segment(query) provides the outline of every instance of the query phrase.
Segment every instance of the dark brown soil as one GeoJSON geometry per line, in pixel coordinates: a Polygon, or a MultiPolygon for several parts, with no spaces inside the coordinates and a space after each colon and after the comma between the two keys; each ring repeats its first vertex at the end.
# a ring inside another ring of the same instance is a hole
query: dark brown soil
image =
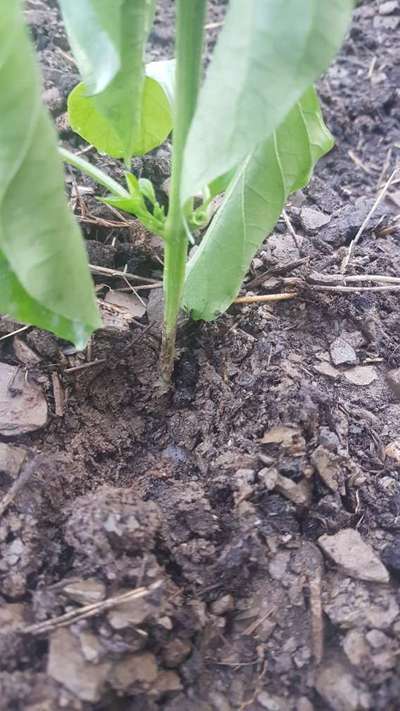
{"type": "MultiPolygon", "coordinates": [[[[45,389],[50,415],[45,429],[6,442],[26,449],[33,473],[0,516],[0,708],[28,711],[107,709],[138,711],[323,711],[392,710],[399,709],[400,575],[400,369],[399,291],[345,293],[314,290],[310,273],[337,274],[349,244],[398,160],[400,60],[397,38],[400,16],[399,3],[368,0],[359,5],[343,52],[319,86],[327,119],[338,145],[320,165],[309,188],[293,198],[287,210],[297,241],[282,220],[254,261],[244,294],[288,290],[296,277],[300,298],[288,302],[235,307],[213,324],[190,324],[182,328],[174,391],[160,400],[156,386],[159,337],[155,289],[146,314],[133,322],[99,332],[84,354],[33,328],[1,343],[1,361],[23,366],[27,377],[45,389]],[[55,618],[140,587],[145,595],[59,626],[55,618]],[[359,560],[346,545],[349,528],[358,531],[365,545],[359,560]],[[341,533],[341,550],[328,558],[323,536],[341,533]],[[97,361],[90,368],[69,369],[97,361]],[[32,350],[41,362],[32,364],[32,350]]],[[[81,218],[92,263],[158,278],[160,249],[135,223],[106,225],[117,217],[101,210],[86,192],[74,207],[81,218]]],[[[31,1],[27,11],[44,72],[46,98],[62,136],[73,148],[83,147],[65,124],[65,96],[78,79],[53,2],[31,1]]],[[[371,219],[350,262],[347,274],[399,276],[400,233],[395,224],[400,208],[398,179],[371,219]]],[[[170,56],[173,4],[164,0],[152,39],[151,57],[170,56]]],[[[169,149],[165,146],[153,156],[136,162],[135,169],[154,179],[160,192],[169,172],[169,149]]],[[[16,473],[1,463],[0,499],[9,491],[16,473]]],[[[99,295],[127,283],[98,276],[99,295]]],[[[212,0],[209,23],[220,22],[224,3],[212,0]]],[[[208,29],[211,43],[219,28],[208,29]]],[[[78,175],[78,185],[90,185],[78,175]]]]}

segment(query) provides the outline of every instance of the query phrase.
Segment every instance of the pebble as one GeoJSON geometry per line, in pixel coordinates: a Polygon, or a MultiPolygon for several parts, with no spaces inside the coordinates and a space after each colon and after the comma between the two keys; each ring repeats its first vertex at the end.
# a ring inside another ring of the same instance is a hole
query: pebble
{"type": "Polygon", "coordinates": [[[13,350],[16,357],[19,362],[24,365],[28,367],[33,368],[38,365],[41,361],[41,357],[21,338],[15,336],[13,340],[13,350]]]}
{"type": "Polygon", "coordinates": [[[373,22],[373,26],[375,30],[390,30],[394,31],[399,27],[400,23],[400,18],[395,16],[394,17],[388,16],[375,16],[373,22]]]}
{"type": "Polygon", "coordinates": [[[2,603],[0,607],[0,628],[2,633],[10,632],[24,625],[24,621],[25,605],[21,603],[2,603]]]}
{"type": "Polygon", "coordinates": [[[330,353],[332,362],[335,366],[346,365],[355,365],[357,362],[357,358],[356,353],[353,347],[342,338],[339,337],[334,340],[330,346],[330,353]]]}
{"type": "Polygon", "coordinates": [[[80,699],[87,702],[96,703],[101,700],[104,687],[112,666],[110,662],[99,663],[95,665],[88,662],[83,655],[79,638],[75,637],[69,629],[61,628],[51,634],[50,641],[47,671],[49,676],[73,693],[80,699]]]}
{"type": "Polygon", "coordinates": [[[104,584],[94,578],[89,578],[74,581],[66,584],[63,588],[64,594],[72,600],[80,604],[85,605],[95,603],[102,601],[105,597],[106,592],[104,584]]]}
{"type": "Polygon", "coordinates": [[[342,663],[334,661],[326,661],[319,670],[317,675],[315,687],[317,691],[332,711],[359,711],[370,707],[364,704],[360,691],[357,687],[354,679],[342,663]]]}
{"type": "Polygon", "coordinates": [[[387,0],[387,2],[383,2],[379,7],[379,14],[382,15],[390,15],[394,13],[400,9],[400,8],[398,0],[387,0]]]}
{"type": "Polygon", "coordinates": [[[400,438],[397,438],[397,439],[388,444],[385,448],[384,451],[385,456],[391,459],[392,459],[398,463],[400,463],[400,438]]]}
{"type": "Polygon", "coordinates": [[[147,308],[145,303],[132,293],[127,293],[109,290],[105,296],[104,301],[123,310],[133,318],[140,319],[145,315],[147,308]]]}
{"type": "Polygon", "coordinates": [[[338,379],[341,375],[340,372],[328,363],[322,361],[322,363],[314,365],[314,369],[319,373],[328,377],[334,380],[338,379]]]}
{"type": "Polygon", "coordinates": [[[163,664],[168,668],[173,668],[177,667],[184,662],[191,652],[192,647],[190,642],[187,640],[182,640],[178,638],[172,638],[164,647],[162,653],[163,664]]]}
{"type": "Polygon", "coordinates": [[[235,601],[233,596],[230,593],[221,597],[215,601],[211,605],[211,612],[216,615],[223,615],[230,611],[234,609],[235,605],[235,601]]]}
{"type": "Polygon", "coordinates": [[[389,582],[389,573],[383,564],[374,552],[371,546],[364,542],[359,532],[354,529],[344,529],[333,535],[329,535],[325,534],[318,539],[318,543],[326,555],[349,576],[362,580],[384,583],[389,582]]]}
{"type": "MultiPolygon", "coordinates": [[[[149,600],[144,597],[139,598],[135,598],[119,605],[110,610],[107,615],[107,618],[111,626],[116,630],[120,630],[139,625],[143,623],[154,614],[154,604],[149,600]]],[[[119,593],[121,594],[129,591],[124,590],[119,593]]]]}
{"type": "Polygon", "coordinates": [[[141,654],[135,654],[118,661],[114,664],[110,680],[113,687],[119,691],[126,692],[132,687],[138,685],[144,690],[152,688],[158,676],[158,669],[156,659],[154,655],[150,653],[143,653],[141,654]]]}
{"type": "Polygon", "coordinates": [[[346,635],[343,641],[343,649],[351,664],[356,667],[358,666],[362,666],[368,658],[368,646],[366,642],[365,635],[361,630],[355,629],[351,629],[346,635]]]}
{"type": "Polygon", "coordinates": [[[306,506],[310,505],[312,496],[311,486],[310,482],[305,479],[297,483],[285,476],[279,475],[276,485],[277,491],[296,505],[301,506],[306,506]]]}
{"type": "Polygon", "coordinates": [[[264,691],[257,694],[257,701],[262,707],[268,711],[287,711],[288,706],[287,701],[284,697],[280,697],[269,693],[264,691]]]}
{"type": "Polygon", "coordinates": [[[400,368],[396,368],[398,369],[393,369],[389,371],[386,375],[386,379],[389,386],[395,396],[400,400],[400,368]]]}
{"type": "Polygon", "coordinates": [[[176,672],[170,671],[161,671],[158,675],[155,683],[152,689],[157,695],[163,695],[169,693],[180,691],[182,688],[182,683],[179,676],[176,672]]]}
{"type": "Polygon", "coordinates": [[[291,556],[290,551],[280,551],[269,563],[268,569],[271,577],[275,580],[281,580],[285,576],[290,560],[291,556]]]}
{"type": "Polygon", "coordinates": [[[20,368],[4,363],[0,363],[0,434],[7,436],[15,436],[34,431],[46,426],[48,414],[47,402],[42,390],[36,385],[25,378],[24,372],[20,368]]]}
{"type": "Polygon", "coordinates": [[[390,629],[399,614],[399,608],[395,595],[388,586],[373,586],[352,578],[346,578],[336,573],[332,573],[325,581],[325,588],[323,596],[323,609],[333,624],[346,629],[357,627],[361,629],[367,627],[382,629],[390,629]]]}
{"type": "Polygon", "coordinates": [[[305,231],[315,233],[322,227],[330,222],[330,216],[325,214],[318,210],[307,207],[303,207],[300,213],[300,220],[303,227],[305,231]]]}
{"type": "Polygon", "coordinates": [[[321,479],[330,490],[335,493],[343,488],[343,481],[344,477],[343,470],[339,457],[333,452],[324,446],[320,445],[312,452],[311,461],[318,473],[321,479]]]}
{"type": "Polygon", "coordinates": [[[386,566],[392,571],[396,573],[400,573],[400,537],[396,537],[388,546],[386,546],[382,553],[382,559],[386,566]]]}
{"type": "Polygon", "coordinates": [[[272,491],[275,489],[278,479],[279,474],[275,467],[264,467],[258,472],[257,476],[258,480],[262,486],[264,486],[267,491],[272,491]]]}
{"type": "Polygon", "coordinates": [[[12,446],[4,442],[0,442],[0,471],[8,475],[13,479],[17,477],[26,458],[27,453],[23,448],[12,446]]]}
{"type": "Polygon", "coordinates": [[[348,370],[344,373],[344,377],[351,383],[358,386],[365,386],[369,385],[376,380],[378,376],[376,369],[372,366],[357,366],[352,368],[348,370]]]}
{"type": "Polygon", "coordinates": [[[385,633],[380,630],[376,629],[371,629],[366,634],[366,638],[370,646],[374,649],[379,649],[387,645],[390,641],[389,637],[385,633]]]}

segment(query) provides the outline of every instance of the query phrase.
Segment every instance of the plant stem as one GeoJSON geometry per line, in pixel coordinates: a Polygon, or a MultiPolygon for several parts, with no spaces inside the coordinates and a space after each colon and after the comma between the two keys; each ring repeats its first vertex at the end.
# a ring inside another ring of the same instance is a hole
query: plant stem
{"type": "Polygon", "coordinates": [[[66,149],[59,146],[58,151],[65,162],[73,166],[91,178],[95,182],[105,187],[116,197],[129,198],[130,194],[117,182],[112,178],[86,160],[66,149]]]}
{"type": "Polygon", "coordinates": [[[196,106],[201,77],[203,32],[207,0],[176,0],[176,68],[175,87],[176,95],[174,112],[173,150],[171,179],[170,200],[165,232],[164,293],[165,304],[164,311],[163,341],[161,355],[161,375],[165,385],[169,386],[172,374],[174,361],[177,321],[182,298],[186,266],[188,242],[180,196],[183,159],[185,144],[196,106]]]}

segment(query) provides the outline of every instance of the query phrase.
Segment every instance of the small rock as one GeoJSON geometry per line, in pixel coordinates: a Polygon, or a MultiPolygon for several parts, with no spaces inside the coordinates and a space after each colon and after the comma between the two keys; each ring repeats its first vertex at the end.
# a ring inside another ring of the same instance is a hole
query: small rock
{"type": "Polygon", "coordinates": [[[369,385],[376,380],[378,376],[375,367],[367,365],[368,366],[357,366],[348,370],[344,373],[344,377],[351,383],[358,386],[365,386],[369,385]]]}
{"type": "Polygon", "coordinates": [[[323,609],[333,624],[346,629],[357,627],[361,628],[370,627],[381,629],[390,629],[399,613],[399,608],[394,593],[386,586],[374,586],[371,590],[371,585],[355,579],[344,578],[336,573],[332,573],[325,580],[325,589],[323,595],[323,609]]]}
{"type": "MultiPolygon", "coordinates": [[[[288,261],[298,259],[300,254],[299,249],[293,236],[288,232],[285,234],[272,234],[268,240],[268,245],[272,251],[274,258],[278,261],[288,261]]],[[[300,245],[303,238],[298,235],[297,241],[300,245]]]]}
{"type": "Polygon", "coordinates": [[[400,438],[397,439],[390,443],[385,447],[384,452],[385,456],[390,458],[391,459],[392,459],[398,463],[400,463],[400,438]]]}
{"type": "Polygon", "coordinates": [[[211,605],[211,612],[217,616],[224,615],[228,612],[234,609],[235,605],[235,601],[233,596],[231,594],[227,594],[215,601],[211,605]]]}
{"type": "Polygon", "coordinates": [[[266,431],[261,441],[264,444],[281,444],[285,446],[291,446],[294,437],[300,436],[300,431],[298,428],[290,426],[282,426],[278,425],[271,428],[270,430],[266,431]]]}
{"type": "Polygon", "coordinates": [[[360,692],[357,687],[354,679],[342,663],[333,661],[324,663],[317,673],[315,688],[328,706],[333,711],[359,711],[366,706],[360,705],[360,692]]]}
{"type": "Polygon", "coordinates": [[[89,662],[98,663],[104,651],[102,646],[97,637],[91,631],[85,630],[80,633],[79,638],[83,655],[85,659],[89,662]]]}
{"type": "Polygon", "coordinates": [[[291,556],[290,551],[281,551],[275,555],[270,562],[268,567],[269,573],[274,580],[281,580],[286,573],[287,569],[291,556]]]}
{"type": "Polygon", "coordinates": [[[332,361],[335,366],[346,365],[353,365],[357,362],[357,358],[356,353],[352,346],[348,343],[342,338],[338,336],[332,343],[330,347],[330,353],[332,361]]]}
{"type": "Polygon", "coordinates": [[[321,374],[326,376],[334,380],[340,377],[341,373],[331,365],[325,362],[323,362],[313,366],[315,370],[321,374]]]}
{"type": "Polygon", "coordinates": [[[182,640],[178,638],[175,638],[166,643],[163,649],[162,655],[163,663],[167,668],[174,668],[180,666],[190,654],[192,649],[191,643],[187,640],[182,640]]]}
{"type": "Polygon", "coordinates": [[[288,707],[287,699],[269,693],[264,691],[257,694],[257,701],[262,707],[268,711],[287,711],[288,707]]]}
{"type": "Polygon", "coordinates": [[[101,331],[106,334],[119,335],[127,334],[130,329],[130,324],[132,317],[126,310],[122,310],[117,307],[100,300],[98,303],[100,308],[102,323],[101,331]]]}
{"type": "Polygon", "coordinates": [[[27,379],[20,368],[0,362],[0,434],[7,436],[16,436],[42,428],[46,425],[48,412],[46,399],[41,389],[27,379]]]}
{"type": "Polygon", "coordinates": [[[0,628],[2,633],[11,632],[24,625],[25,620],[24,619],[25,605],[21,603],[2,603],[0,606],[0,628]]]}
{"type": "Polygon", "coordinates": [[[312,494],[311,485],[307,478],[297,483],[286,477],[279,475],[276,485],[277,491],[290,501],[299,506],[310,506],[312,494]]]}
{"type": "Polygon", "coordinates": [[[52,113],[57,114],[63,110],[64,106],[64,100],[62,94],[56,86],[52,86],[44,91],[42,94],[42,101],[46,104],[48,108],[52,113]]]}
{"type": "Polygon", "coordinates": [[[338,435],[327,427],[321,427],[319,434],[319,443],[328,450],[332,452],[337,452],[340,446],[340,441],[338,435]]]}
{"type": "Polygon", "coordinates": [[[118,661],[113,665],[112,672],[109,678],[112,685],[116,690],[124,692],[132,691],[133,693],[148,690],[152,687],[158,676],[158,669],[156,659],[154,655],[150,653],[145,653],[141,654],[135,654],[118,661]]]}
{"type": "Polygon", "coordinates": [[[13,347],[14,353],[18,361],[24,365],[28,367],[35,367],[41,362],[41,358],[21,337],[15,336],[13,340],[13,347]]]}
{"type": "Polygon", "coordinates": [[[323,213],[318,210],[307,207],[301,209],[300,215],[300,219],[302,226],[306,232],[310,232],[315,233],[323,226],[329,223],[331,218],[327,215],[323,213]]]}
{"type": "Polygon", "coordinates": [[[285,448],[289,448],[293,454],[299,454],[304,452],[305,446],[305,441],[301,434],[300,428],[289,426],[279,425],[273,427],[265,433],[261,441],[262,444],[278,444],[285,448]]]}
{"type": "Polygon", "coordinates": [[[237,469],[234,476],[239,486],[246,486],[254,484],[255,473],[254,469],[237,469]]]}
{"type": "Polygon", "coordinates": [[[102,696],[103,690],[111,669],[111,663],[107,662],[94,665],[87,662],[83,655],[79,640],[68,628],[60,628],[51,634],[47,670],[48,675],[84,701],[95,703],[99,702],[102,696]]]}
{"type": "Polygon", "coordinates": [[[391,570],[396,573],[400,573],[400,536],[393,541],[393,542],[386,546],[382,553],[382,559],[385,565],[391,570]]]}
{"type": "Polygon", "coordinates": [[[156,680],[154,684],[152,685],[150,693],[152,695],[160,696],[169,693],[178,691],[182,689],[182,683],[177,673],[172,671],[161,671],[158,675],[156,680]]]}
{"type": "Polygon", "coordinates": [[[383,2],[379,7],[379,14],[384,16],[386,15],[390,15],[394,13],[399,10],[399,4],[398,0],[387,0],[387,2],[383,2]]]}
{"type": "Polygon", "coordinates": [[[389,644],[391,639],[382,631],[377,629],[373,629],[366,633],[366,638],[368,642],[373,649],[379,649],[389,644]]]}
{"type": "Polygon", "coordinates": [[[344,529],[333,535],[324,535],[319,538],[318,542],[325,554],[329,556],[347,575],[362,580],[385,583],[389,582],[389,573],[383,564],[373,551],[372,547],[363,541],[359,532],[354,529],[344,529]]]}
{"type": "Polygon", "coordinates": [[[311,460],[319,475],[327,487],[333,492],[342,491],[344,484],[344,474],[340,459],[336,453],[331,451],[320,444],[312,453],[311,460]]]}
{"type": "Polygon", "coordinates": [[[147,309],[146,304],[141,301],[135,294],[115,291],[113,290],[109,290],[104,299],[105,302],[117,307],[134,318],[139,319],[145,315],[147,309]]]}
{"type": "Polygon", "coordinates": [[[314,711],[314,707],[307,697],[300,697],[297,702],[296,709],[296,711],[314,711]]]}
{"type": "Polygon", "coordinates": [[[267,491],[273,491],[277,483],[279,474],[275,467],[265,467],[258,472],[257,476],[260,483],[267,491]]]}
{"type": "Polygon", "coordinates": [[[386,16],[375,16],[373,22],[373,28],[376,30],[393,30],[391,31],[397,30],[400,24],[400,18],[395,16],[396,17],[386,16]]]}
{"type": "MultiPolygon", "coordinates": [[[[111,609],[107,614],[107,618],[111,626],[116,630],[126,629],[125,628],[139,625],[143,623],[154,614],[155,610],[154,604],[149,598],[141,597],[125,602],[111,609]]],[[[128,591],[120,591],[121,594],[128,591]]]]}
{"type": "Polygon", "coordinates": [[[361,631],[357,629],[351,629],[346,635],[343,641],[343,649],[351,664],[356,667],[358,666],[362,666],[368,658],[368,646],[365,639],[365,634],[361,631]]]}
{"type": "Polygon", "coordinates": [[[0,471],[3,472],[13,479],[17,477],[26,458],[27,453],[23,448],[12,446],[4,442],[0,442],[0,471]]]}
{"type": "Polygon", "coordinates": [[[84,605],[100,602],[105,598],[106,591],[103,583],[94,578],[89,578],[87,579],[76,580],[67,584],[63,587],[63,591],[66,596],[78,603],[84,605]]]}
{"type": "Polygon", "coordinates": [[[400,367],[389,371],[386,376],[386,380],[394,395],[400,400],[400,367]]]}

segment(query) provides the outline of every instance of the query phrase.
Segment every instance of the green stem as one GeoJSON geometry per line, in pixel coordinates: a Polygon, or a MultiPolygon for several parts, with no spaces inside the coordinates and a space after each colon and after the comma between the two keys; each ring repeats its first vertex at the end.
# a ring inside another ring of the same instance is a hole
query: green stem
{"type": "Polygon", "coordinates": [[[114,196],[118,197],[129,198],[130,194],[117,182],[102,171],[94,166],[89,162],[66,149],[59,147],[58,149],[59,153],[65,162],[73,166],[91,178],[95,182],[107,188],[114,196]]]}
{"type": "Polygon", "coordinates": [[[203,32],[207,0],[176,0],[176,66],[173,147],[170,200],[165,233],[164,284],[164,296],[165,300],[163,338],[161,357],[161,374],[165,385],[169,385],[173,369],[177,322],[183,291],[187,256],[188,242],[180,196],[184,148],[191,123],[196,107],[201,77],[203,32]]]}

